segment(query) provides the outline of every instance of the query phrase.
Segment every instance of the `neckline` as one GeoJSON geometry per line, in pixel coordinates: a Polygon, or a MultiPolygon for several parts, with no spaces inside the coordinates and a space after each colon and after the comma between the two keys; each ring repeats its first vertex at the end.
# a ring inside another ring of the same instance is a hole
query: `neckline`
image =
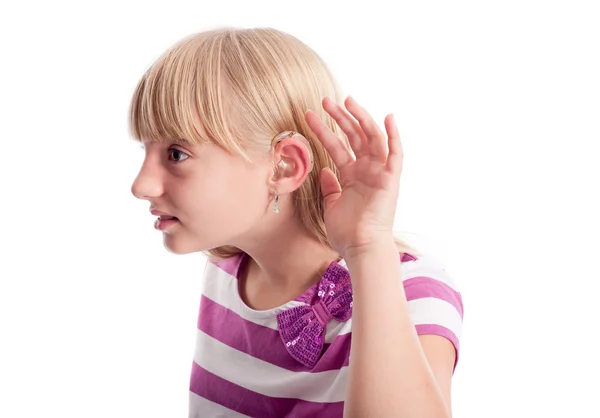
{"type": "Polygon", "coordinates": [[[294,306],[306,304],[310,304],[317,292],[317,288],[327,273],[337,265],[347,269],[344,260],[340,258],[336,261],[332,261],[324,271],[320,279],[303,292],[297,297],[282,304],[274,308],[263,310],[257,310],[253,309],[246,304],[239,293],[240,276],[242,268],[250,258],[248,254],[241,252],[236,261],[233,275],[236,279],[235,293],[235,297],[245,315],[258,319],[262,319],[274,316],[294,306]]]}

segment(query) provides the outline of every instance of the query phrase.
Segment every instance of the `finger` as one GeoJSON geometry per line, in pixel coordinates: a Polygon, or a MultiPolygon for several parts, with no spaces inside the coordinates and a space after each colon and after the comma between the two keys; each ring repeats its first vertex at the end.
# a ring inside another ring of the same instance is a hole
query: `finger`
{"type": "Polygon", "coordinates": [[[367,138],[357,121],[353,118],[340,106],[328,97],[323,99],[323,107],[327,112],[336,122],[344,132],[348,138],[352,150],[357,157],[361,155],[363,150],[367,149],[367,138]]]}
{"type": "Polygon", "coordinates": [[[386,146],[383,133],[373,119],[364,108],[357,103],[352,97],[348,97],[345,102],[346,107],[351,114],[356,118],[367,137],[368,148],[370,156],[382,162],[382,163],[386,161],[386,146]]]}
{"type": "Polygon", "coordinates": [[[388,138],[388,143],[389,153],[387,158],[386,169],[390,172],[398,175],[401,173],[403,165],[403,150],[400,137],[394,116],[391,114],[386,117],[384,122],[388,138]]]}
{"type": "Polygon", "coordinates": [[[354,161],[353,157],[347,147],[343,143],[322,121],[315,112],[310,110],[306,112],[305,118],[310,128],[315,134],[331,157],[338,168],[341,169],[354,161]]]}
{"type": "Polygon", "coordinates": [[[338,199],[341,193],[341,187],[335,175],[329,168],[326,168],[321,171],[320,176],[320,180],[321,190],[323,197],[323,201],[324,211],[327,211],[332,204],[338,199]]]}

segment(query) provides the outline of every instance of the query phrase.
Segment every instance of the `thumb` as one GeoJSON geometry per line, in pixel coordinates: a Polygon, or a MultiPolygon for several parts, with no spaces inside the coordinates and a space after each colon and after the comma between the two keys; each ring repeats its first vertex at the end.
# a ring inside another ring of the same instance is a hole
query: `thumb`
{"type": "Polygon", "coordinates": [[[334,173],[328,168],[324,168],[320,174],[320,179],[321,191],[323,196],[324,204],[324,211],[328,210],[328,207],[336,201],[339,197],[341,193],[341,187],[334,173]]]}

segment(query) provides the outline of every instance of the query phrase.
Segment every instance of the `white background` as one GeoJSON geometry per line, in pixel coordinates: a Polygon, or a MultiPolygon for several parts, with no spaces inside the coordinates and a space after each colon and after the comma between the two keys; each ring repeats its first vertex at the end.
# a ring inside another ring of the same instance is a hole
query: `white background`
{"type": "Polygon", "coordinates": [[[129,190],[144,153],[128,136],[126,121],[130,96],[140,76],[159,54],[183,36],[217,26],[269,26],[290,32],[314,48],[330,64],[346,93],[354,96],[382,122],[386,113],[395,112],[405,147],[405,165],[396,227],[414,244],[439,256],[462,289],[465,307],[463,348],[454,380],[454,417],[600,416],[598,311],[600,182],[599,146],[600,86],[600,16],[594,2],[560,1],[383,2],[370,0],[358,3],[325,1],[237,1],[5,2],[0,9],[1,230],[0,235],[0,417],[181,417],[187,414],[188,382],[192,359],[203,259],[200,255],[176,256],[164,251],[146,202],[135,201],[129,190]]]}

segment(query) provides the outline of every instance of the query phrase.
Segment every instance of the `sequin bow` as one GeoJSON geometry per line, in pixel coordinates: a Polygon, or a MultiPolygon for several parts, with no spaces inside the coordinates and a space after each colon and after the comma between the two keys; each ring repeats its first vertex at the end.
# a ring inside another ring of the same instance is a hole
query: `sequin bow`
{"type": "Polygon", "coordinates": [[[278,314],[277,320],[281,337],[286,348],[292,357],[302,364],[310,368],[314,367],[321,355],[323,349],[326,326],[331,319],[335,319],[339,321],[346,321],[352,317],[352,287],[348,270],[334,262],[329,266],[319,284],[317,296],[313,304],[294,307],[278,314]]]}

